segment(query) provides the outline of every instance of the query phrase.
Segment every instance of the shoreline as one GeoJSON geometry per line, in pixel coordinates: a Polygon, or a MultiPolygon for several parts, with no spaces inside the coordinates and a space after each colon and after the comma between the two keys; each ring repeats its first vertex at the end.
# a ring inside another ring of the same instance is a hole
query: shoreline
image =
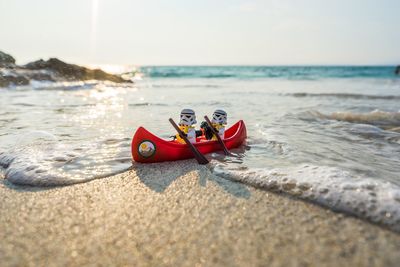
{"type": "Polygon", "coordinates": [[[39,188],[15,186],[4,179],[0,185],[0,208],[2,212],[0,219],[0,253],[4,266],[22,265],[27,266],[48,265],[53,266],[86,265],[177,266],[220,266],[224,265],[247,266],[263,265],[274,266],[312,265],[337,266],[343,264],[347,266],[396,266],[400,259],[400,234],[356,218],[331,211],[311,203],[252,187],[215,176],[206,167],[197,165],[193,160],[171,163],[143,165],[136,165],[135,169],[121,174],[84,183],[61,187],[39,188]]]}

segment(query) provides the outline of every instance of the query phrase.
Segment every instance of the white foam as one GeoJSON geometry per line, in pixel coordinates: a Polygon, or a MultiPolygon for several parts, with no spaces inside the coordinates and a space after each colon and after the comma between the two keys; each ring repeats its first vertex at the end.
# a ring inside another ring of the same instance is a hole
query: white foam
{"type": "Polygon", "coordinates": [[[19,145],[6,152],[0,153],[0,165],[4,170],[6,179],[15,184],[37,186],[54,186],[74,184],[89,181],[97,178],[106,177],[126,170],[131,164],[131,158],[115,157],[119,154],[113,154],[116,150],[112,150],[113,153],[108,152],[107,148],[102,148],[102,144],[90,144],[84,143],[73,145],[59,142],[50,134],[46,132],[37,131],[29,133],[30,138],[21,138],[19,145]]]}
{"type": "Polygon", "coordinates": [[[285,169],[266,169],[228,170],[221,165],[217,165],[214,170],[216,174],[257,187],[277,192],[283,192],[297,197],[315,202],[323,206],[328,207],[336,211],[344,212],[377,223],[383,224],[396,231],[400,231],[400,187],[394,184],[380,180],[354,175],[348,172],[333,167],[302,165],[285,169]]]}

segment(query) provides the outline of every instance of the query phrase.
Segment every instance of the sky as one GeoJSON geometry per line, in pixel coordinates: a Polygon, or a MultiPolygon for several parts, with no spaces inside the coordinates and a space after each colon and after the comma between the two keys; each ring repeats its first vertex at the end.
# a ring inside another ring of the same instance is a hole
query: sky
{"type": "Polygon", "coordinates": [[[0,50],[11,54],[17,59],[17,63],[24,63],[41,58],[57,57],[65,61],[83,64],[148,65],[390,65],[400,64],[400,35],[399,24],[400,0],[337,0],[333,1],[311,0],[203,0],[199,1],[175,0],[0,0],[0,50]]]}

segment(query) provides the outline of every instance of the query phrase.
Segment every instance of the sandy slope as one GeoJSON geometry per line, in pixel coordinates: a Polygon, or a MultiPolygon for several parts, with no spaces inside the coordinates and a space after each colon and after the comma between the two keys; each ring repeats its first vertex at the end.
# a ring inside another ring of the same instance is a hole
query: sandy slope
{"type": "Polygon", "coordinates": [[[61,188],[39,189],[16,187],[7,182],[0,183],[0,257],[2,266],[56,266],[88,265],[113,266],[117,265],[138,266],[212,266],[216,265],[235,266],[394,266],[400,262],[400,235],[357,219],[334,213],[314,205],[250,187],[213,176],[206,167],[196,165],[193,160],[175,163],[133,166],[136,170],[108,178],[61,188]]]}

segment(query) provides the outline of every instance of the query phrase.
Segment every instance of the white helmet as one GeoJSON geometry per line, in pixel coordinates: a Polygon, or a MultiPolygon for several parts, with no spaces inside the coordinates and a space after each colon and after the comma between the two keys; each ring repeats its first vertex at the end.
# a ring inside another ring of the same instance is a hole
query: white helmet
{"type": "Polygon", "coordinates": [[[226,125],[227,123],[227,113],[223,110],[215,110],[213,114],[212,123],[222,124],[226,125]]]}
{"type": "Polygon", "coordinates": [[[180,118],[180,123],[178,124],[182,125],[191,126],[197,123],[196,118],[195,112],[191,109],[184,109],[181,111],[180,118]]]}

